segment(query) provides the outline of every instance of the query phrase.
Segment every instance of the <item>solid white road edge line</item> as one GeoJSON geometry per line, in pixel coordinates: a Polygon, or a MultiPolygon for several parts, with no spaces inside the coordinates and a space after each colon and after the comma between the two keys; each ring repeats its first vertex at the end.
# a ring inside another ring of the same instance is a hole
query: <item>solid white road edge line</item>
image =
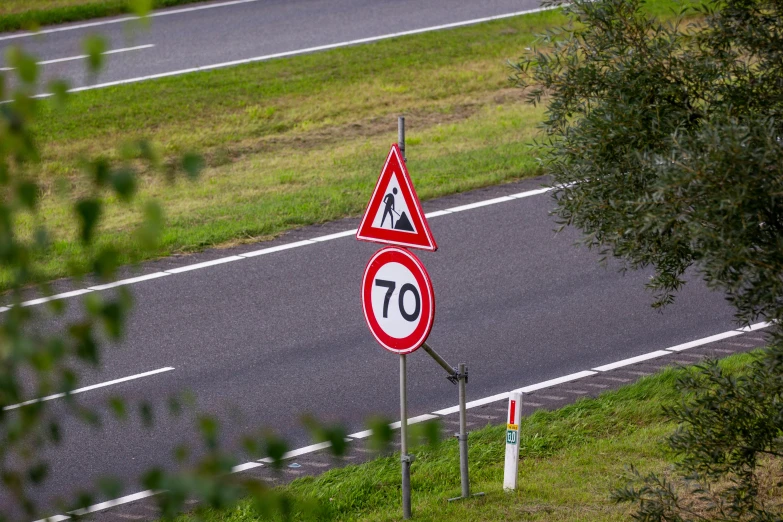
{"type": "MultiPolygon", "coordinates": [[[[199,72],[209,71],[223,68],[278,59],[362,44],[371,43],[388,39],[472,25],[497,20],[552,10],[563,6],[556,6],[544,7],[458,22],[405,31],[317,46],[242,59],[154,74],[69,89],[68,93],[73,93],[141,82],[151,80],[199,72]]],[[[32,96],[36,98],[44,98],[52,96],[51,92],[32,96]]]]}
{"type": "MultiPolygon", "coordinates": [[[[680,351],[744,333],[758,330],[768,327],[772,323],[760,322],[749,326],[743,329],[733,330],[653,352],[633,358],[638,362],[662,356],[657,353],[672,354],[680,351]],[[656,356],[648,357],[652,354],[656,356]]],[[[79,515],[91,513],[128,503],[155,495],[160,492],[148,490],[91,506],[70,514],[79,515]]],[[[524,393],[528,393],[560,384],[599,374],[599,372],[592,370],[583,371],[519,388],[524,393]]],[[[329,442],[322,442],[290,451],[282,455],[284,460],[326,449],[331,446],[329,442]]],[[[429,413],[408,419],[408,425],[459,412],[459,405],[429,413]]],[[[468,402],[465,408],[470,409],[503,400],[508,398],[510,391],[468,402]]],[[[248,462],[232,467],[232,473],[253,469],[272,462],[268,457],[257,461],[248,462]]],[[[348,435],[346,440],[367,438],[371,434],[370,429],[348,435]]],[[[35,522],[60,522],[72,518],[67,515],[58,515],[35,522]]],[[[598,368],[605,368],[621,362],[624,367],[630,359],[619,361],[598,368]]],[[[399,429],[400,421],[390,424],[393,429],[399,429]]]]}
{"type": "Polygon", "coordinates": [[[619,361],[609,364],[593,368],[594,371],[601,372],[609,371],[618,368],[664,356],[671,355],[671,352],[666,350],[659,350],[653,352],[630,358],[619,361]]]}
{"type": "MultiPolygon", "coordinates": [[[[45,29],[38,31],[29,31],[0,36],[0,41],[14,39],[29,37],[45,34],[55,33],[121,23],[140,19],[136,16],[125,16],[121,17],[98,21],[45,29]]],[[[255,2],[261,0],[232,0],[226,2],[176,9],[153,12],[148,15],[151,18],[166,16],[222,7],[255,2]]]]}
{"type": "MultiPolygon", "coordinates": [[[[353,229],[313,238],[226,257],[170,269],[159,272],[90,287],[86,289],[72,291],[23,302],[21,306],[31,306],[48,302],[53,300],[66,298],[79,295],[93,291],[98,291],[149,280],[169,275],[176,274],[213,266],[225,263],[283,251],[303,246],[318,244],[327,241],[355,235],[357,229],[353,229]]],[[[512,201],[521,198],[543,194],[552,190],[556,187],[548,187],[540,189],[536,189],[512,195],[495,198],[426,214],[428,219],[466,210],[478,208],[490,205],[512,201]]],[[[0,314],[10,309],[10,307],[0,307],[0,314]]]]}
{"type": "Polygon", "coordinates": [[[175,370],[174,366],[162,368],[142,373],[84,387],[76,389],[68,393],[60,393],[26,401],[21,403],[4,407],[3,410],[7,411],[20,408],[29,405],[64,397],[68,395],[74,395],[86,392],[92,390],[117,384],[175,370]]]}

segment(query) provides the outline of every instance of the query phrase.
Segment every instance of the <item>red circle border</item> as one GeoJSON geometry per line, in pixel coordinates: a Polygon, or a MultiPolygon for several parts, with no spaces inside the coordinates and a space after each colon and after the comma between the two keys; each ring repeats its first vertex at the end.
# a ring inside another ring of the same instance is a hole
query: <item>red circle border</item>
{"type": "Polygon", "coordinates": [[[435,297],[430,277],[422,262],[412,253],[407,250],[396,247],[386,247],[376,252],[367,264],[362,281],[362,306],[366,322],[371,332],[379,344],[388,351],[399,354],[409,354],[418,349],[427,339],[434,323],[435,297]],[[398,262],[410,270],[417,282],[422,292],[422,319],[414,331],[408,336],[401,339],[395,338],[385,333],[371,312],[371,303],[372,281],[381,267],[390,262],[398,262]]]}

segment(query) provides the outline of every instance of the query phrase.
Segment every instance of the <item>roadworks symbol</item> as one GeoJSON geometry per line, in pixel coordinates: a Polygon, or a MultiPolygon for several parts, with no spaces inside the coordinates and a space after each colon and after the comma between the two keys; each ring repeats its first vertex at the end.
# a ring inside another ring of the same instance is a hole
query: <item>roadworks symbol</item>
{"type": "Polygon", "coordinates": [[[517,431],[515,430],[507,430],[507,434],[506,439],[507,444],[516,444],[517,442],[517,431]]]}
{"type": "Polygon", "coordinates": [[[410,212],[403,196],[400,192],[400,187],[396,173],[392,173],[383,198],[382,205],[379,207],[373,220],[372,226],[376,228],[396,230],[404,232],[417,233],[416,227],[412,223],[409,217],[410,212]]]}

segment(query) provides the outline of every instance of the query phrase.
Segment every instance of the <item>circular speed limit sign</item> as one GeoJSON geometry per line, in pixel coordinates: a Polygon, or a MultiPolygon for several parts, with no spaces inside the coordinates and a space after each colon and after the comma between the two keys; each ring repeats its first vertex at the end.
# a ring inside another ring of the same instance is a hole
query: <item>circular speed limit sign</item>
{"type": "Polygon", "coordinates": [[[375,253],[368,263],[364,273],[362,284],[362,302],[366,322],[378,342],[389,351],[400,354],[412,353],[425,342],[432,328],[434,317],[434,295],[429,275],[420,260],[407,250],[395,247],[387,247],[375,253]]]}

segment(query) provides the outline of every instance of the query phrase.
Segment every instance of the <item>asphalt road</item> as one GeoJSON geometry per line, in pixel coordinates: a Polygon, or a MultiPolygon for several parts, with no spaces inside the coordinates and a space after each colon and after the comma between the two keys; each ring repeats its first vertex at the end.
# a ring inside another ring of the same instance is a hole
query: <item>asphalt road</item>
{"type": "Polygon", "coordinates": [[[215,8],[192,10],[202,4],[158,11],[147,29],[130,22],[109,23],[105,21],[81,23],[46,29],[43,34],[19,37],[19,33],[0,35],[0,52],[4,57],[7,48],[15,44],[33,53],[43,62],[57,61],[42,65],[44,82],[54,77],[67,79],[73,88],[138,78],[327,45],[522,11],[540,6],[539,0],[451,0],[447,2],[426,2],[413,0],[247,0],[243,3],[214,2],[215,8]],[[114,53],[107,57],[107,65],[96,78],[86,74],[84,59],[56,61],[83,55],[82,41],[89,34],[102,34],[114,53]]]}
{"type": "MultiPolygon", "coordinates": [[[[222,418],[226,442],[236,441],[241,434],[264,427],[274,429],[297,447],[311,442],[298,420],[305,411],[327,420],[344,422],[351,431],[363,430],[365,420],[375,413],[398,419],[398,358],[377,345],[364,323],[358,289],[365,264],[378,246],[342,238],[132,284],[136,305],[124,345],[107,351],[102,372],[84,375],[84,386],[166,367],[175,370],[87,392],[78,397],[86,405],[99,405],[115,393],[132,402],[146,400],[165,410],[165,397],[191,389],[198,409],[222,418]]],[[[470,369],[469,400],[475,399],[736,328],[728,304],[697,282],[686,286],[675,305],[658,314],[650,308],[651,296],[642,289],[647,273],[618,274],[616,267],[601,268],[595,254],[574,246],[576,234],[570,230],[555,236],[551,197],[540,195],[432,218],[430,223],[440,251],[420,254],[432,277],[437,301],[435,326],[428,342],[450,361],[467,363],[470,369]]],[[[142,428],[138,421],[108,421],[101,431],[67,420],[64,445],[51,454],[53,463],[50,481],[35,493],[43,505],[58,495],[68,494],[100,476],[113,475],[126,480],[125,494],[145,489],[133,479],[154,463],[172,466],[171,452],[178,443],[194,443],[191,414],[172,420],[162,413],[153,429],[142,428]]],[[[410,416],[418,415],[456,404],[456,389],[445,380],[442,370],[420,350],[409,357],[410,416]]],[[[430,202],[425,206],[431,211],[537,187],[540,181],[528,181],[430,202]]],[[[149,272],[260,248],[256,245],[183,259],[168,259],[143,266],[149,272]]],[[[356,220],[347,220],[324,228],[312,227],[277,240],[279,244],[356,227],[356,220]]]]}

